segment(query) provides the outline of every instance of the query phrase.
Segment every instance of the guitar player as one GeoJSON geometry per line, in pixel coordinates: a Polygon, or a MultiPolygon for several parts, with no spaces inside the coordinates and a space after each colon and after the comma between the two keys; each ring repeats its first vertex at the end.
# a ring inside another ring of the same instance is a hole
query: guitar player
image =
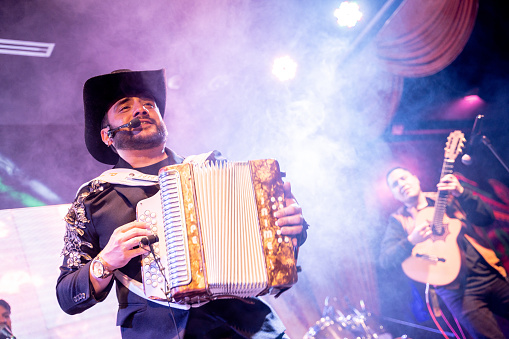
{"type": "MultiPolygon", "coordinates": [[[[484,338],[497,339],[509,338],[509,333],[505,333],[498,324],[494,314],[509,320],[509,283],[506,272],[499,260],[484,239],[476,232],[476,228],[488,226],[494,222],[494,215],[490,207],[466,188],[462,186],[453,174],[445,174],[437,186],[438,192],[450,193],[450,198],[446,208],[446,217],[451,222],[460,222],[460,231],[451,251],[460,251],[462,260],[460,262],[461,269],[456,277],[451,277],[451,282],[442,286],[436,286],[437,293],[453,315],[470,334],[474,338],[484,338]]],[[[387,228],[381,245],[380,264],[382,268],[389,268],[401,265],[412,256],[418,256],[423,263],[423,270],[428,265],[436,265],[447,262],[447,258],[435,258],[436,262],[429,264],[431,258],[423,254],[415,254],[414,248],[427,242],[443,241],[444,234],[438,239],[433,231],[431,219],[416,223],[421,213],[434,208],[438,194],[422,192],[419,179],[407,169],[399,167],[390,170],[387,175],[387,183],[395,199],[404,204],[390,216],[387,228]]],[[[445,232],[446,238],[449,232],[445,232]]]]}

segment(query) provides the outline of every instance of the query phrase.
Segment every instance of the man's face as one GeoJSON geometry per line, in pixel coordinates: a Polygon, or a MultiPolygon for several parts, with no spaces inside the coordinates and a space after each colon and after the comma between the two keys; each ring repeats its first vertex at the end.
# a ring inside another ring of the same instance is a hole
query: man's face
{"type": "MultiPolygon", "coordinates": [[[[110,128],[112,129],[129,122],[136,117],[140,118],[141,125],[133,129],[128,128],[117,131],[112,139],[114,147],[118,150],[142,150],[157,147],[165,144],[168,133],[157,106],[153,99],[144,97],[127,97],[116,102],[107,112],[107,118],[110,128]]],[[[107,131],[107,128],[102,130],[107,131]]]]}
{"type": "Polygon", "coordinates": [[[9,311],[2,306],[0,306],[0,325],[7,325],[10,330],[11,328],[11,324],[10,311],[9,311]]]}
{"type": "Polygon", "coordinates": [[[421,192],[420,183],[419,179],[415,175],[404,169],[398,168],[389,173],[387,178],[387,182],[390,189],[395,199],[403,203],[407,203],[412,201],[416,199],[421,192]]]}

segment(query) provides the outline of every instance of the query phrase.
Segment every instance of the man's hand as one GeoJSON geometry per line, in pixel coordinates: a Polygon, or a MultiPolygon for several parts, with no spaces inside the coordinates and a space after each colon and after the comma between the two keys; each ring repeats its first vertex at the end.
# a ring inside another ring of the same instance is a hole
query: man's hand
{"type": "Polygon", "coordinates": [[[443,191],[447,190],[451,192],[453,196],[457,197],[461,195],[463,193],[464,189],[461,185],[456,177],[452,174],[448,174],[443,177],[442,177],[440,181],[437,185],[438,190],[443,191]]]}
{"type": "MultiPolygon", "coordinates": [[[[105,263],[106,269],[110,271],[123,267],[133,258],[139,255],[147,253],[148,250],[138,246],[142,238],[152,234],[149,225],[144,222],[133,221],[117,228],[115,230],[112,234],[107,244],[99,254],[105,263]]],[[[92,266],[90,266],[89,277],[96,295],[99,295],[107,287],[111,280],[112,276],[102,279],[96,278],[92,273],[92,266]]]]}
{"type": "Polygon", "coordinates": [[[134,257],[147,253],[147,249],[137,247],[141,239],[152,234],[149,225],[144,222],[134,221],[117,228],[115,230],[112,234],[107,244],[101,252],[100,255],[108,264],[111,270],[120,268],[126,265],[134,257]]]}
{"type": "Polygon", "coordinates": [[[427,239],[431,236],[432,232],[429,222],[424,222],[424,223],[417,225],[411,233],[407,236],[408,241],[415,245],[426,240],[427,239]]]}
{"type": "Polygon", "coordinates": [[[298,241],[296,236],[302,233],[303,229],[303,225],[304,219],[302,215],[302,210],[293,196],[291,192],[291,186],[289,182],[285,182],[284,185],[285,203],[285,207],[275,212],[274,215],[277,219],[277,224],[281,229],[281,234],[286,235],[291,237],[293,246],[297,246],[298,241]]]}

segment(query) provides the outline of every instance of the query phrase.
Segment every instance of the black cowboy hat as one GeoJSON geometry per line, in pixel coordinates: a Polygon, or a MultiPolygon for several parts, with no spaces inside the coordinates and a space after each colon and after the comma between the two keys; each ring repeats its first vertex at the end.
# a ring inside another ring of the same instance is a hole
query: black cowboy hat
{"type": "Polygon", "coordinates": [[[111,73],[90,78],[85,82],[83,92],[85,119],[85,143],[90,154],[97,160],[103,163],[113,165],[117,163],[119,156],[110,148],[103,143],[100,133],[101,129],[101,123],[106,113],[114,103],[123,98],[132,96],[149,95],[153,97],[159,109],[162,117],[164,115],[166,100],[166,92],[165,69],[160,70],[142,71],[120,70],[111,73]]]}

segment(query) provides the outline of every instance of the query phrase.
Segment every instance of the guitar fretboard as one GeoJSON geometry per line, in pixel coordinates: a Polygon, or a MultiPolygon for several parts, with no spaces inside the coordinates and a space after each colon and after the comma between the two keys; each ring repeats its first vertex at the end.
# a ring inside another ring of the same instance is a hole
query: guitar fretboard
{"type": "MultiPolygon", "coordinates": [[[[432,229],[433,234],[438,235],[442,235],[444,231],[443,221],[448,201],[449,191],[439,191],[437,200],[435,204],[432,229]]],[[[445,175],[453,173],[454,164],[454,160],[448,159],[444,159],[440,179],[442,179],[445,175]]]]}

